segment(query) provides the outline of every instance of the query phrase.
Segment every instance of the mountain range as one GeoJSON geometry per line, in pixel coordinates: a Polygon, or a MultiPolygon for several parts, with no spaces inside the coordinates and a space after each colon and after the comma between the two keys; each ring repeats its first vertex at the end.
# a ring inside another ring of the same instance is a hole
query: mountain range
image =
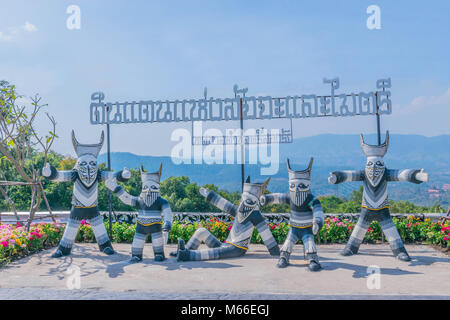
{"type": "MultiPolygon", "coordinates": [[[[360,183],[344,183],[337,186],[328,185],[327,178],[330,171],[363,169],[365,165],[365,158],[361,150],[359,135],[322,134],[315,136],[294,139],[293,143],[285,144],[280,144],[279,155],[279,169],[277,173],[271,176],[269,187],[270,192],[286,192],[287,186],[287,179],[286,158],[290,158],[291,168],[299,170],[306,168],[309,162],[310,157],[314,157],[311,188],[316,195],[326,195],[333,194],[346,197],[353,190],[359,188],[360,183]]],[[[397,200],[408,200],[421,204],[430,204],[425,195],[427,188],[439,188],[446,183],[450,183],[450,135],[443,135],[432,137],[428,137],[417,135],[409,135],[391,134],[388,151],[384,159],[388,168],[396,169],[415,168],[419,169],[423,168],[430,174],[430,182],[419,185],[404,182],[390,183],[390,198],[397,200]]],[[[111,165],[114,170],[119,170],[124,167],[131,168],[137,168],[142,164],[149,171],[155,171],[159,168],[159,164],[163,163],[163,179],[170,176],[189,176],[191,182],[196,182],[201,185],[208,184],[214,184],[227,191],[241,190],[241,166],[237,164],[174,164],[170,156],[146,156],[129,153],[113,152],[111,156],[111,165]]],[[[267,177],[260,174],[260,165],[245,164],[245,175],[251,175],[251,181],[264,181],[267,177]]],[[[364,136],[365,143],[376,144],[377,138],[375,134],[364,136]]],[[[99,158],[100,162],[106,162],[106,154],[101,154],[99,158]]],[[[383,133],[382,142],[385,137],[383,133]]]]}

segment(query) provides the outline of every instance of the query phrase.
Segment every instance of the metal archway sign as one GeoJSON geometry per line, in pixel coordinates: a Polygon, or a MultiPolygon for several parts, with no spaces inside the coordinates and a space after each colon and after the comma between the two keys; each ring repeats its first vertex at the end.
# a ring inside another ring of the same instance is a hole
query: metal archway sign
{"type": "Polygon", "coordinates": [[[323,79],[324,84],[330,84],[331,90],[329,95],[306,94],[281,97],[263,96],[246,96],[248,88],[240,89],[236,84],[233,88],[235,98],[215,98],[206,96],[206,89],[204,99],[162,100],[137,100],[129,102],[104,102],[105,96],[104,92],[96,92],[91,95],[90,114],[90,123],[94,125],[112,124],[161,123],[199,121],[248,120],[291,119],[323,117],[344,117],[361,115],[376,115],[391,114],[392,110],[390,95],[391,78],[376,80],[376,91],[353,93],[338,93],[334,91],[340,88],[339,78],[332,79],[323,79]]]}

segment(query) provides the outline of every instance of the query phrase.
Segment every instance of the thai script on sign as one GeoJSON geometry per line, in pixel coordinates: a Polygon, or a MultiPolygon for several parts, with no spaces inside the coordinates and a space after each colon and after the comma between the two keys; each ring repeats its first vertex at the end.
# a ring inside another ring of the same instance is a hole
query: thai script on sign
{"type": "Polygon", "coordinates": [[[235,98],[220,98],[206,97],[206,89],[204,99],[164,100],[145,100],[126,102],[104,102],[105,95],[102,91],[91,94],[90,117],[91,124],[116,124],[139,123],[168,122],[241,120],[241,106],[242,108],[242,120],[288,119],[322,117],[331,116],[331,117],[365,115],[388,114],[392,113],[391,93],[388,89],[392,87],[390,78],[377,80],[376,85],[377,91],[353,93],[347,94],[334,92],[340,87],[339,78],[323,79],[325,84],[330,84],[332,92],[328,95],[297,95],[282,97],[260,96],[246,96],[248,89],[239,89],[236,84],[234,88],[235,98]]]}
{"type": "Polygon", "coordinates": [[[284,143],[293,143],[293,138],[292,129],[281,128],[281,129],[272,130],[262,129],[252,129],[244,131],[242,135],[232,134],[227,135],[211,136],[192,136],[192,145],[241,145],[242,143],[247,145],[252,144],[261,144],[284,143]]]}

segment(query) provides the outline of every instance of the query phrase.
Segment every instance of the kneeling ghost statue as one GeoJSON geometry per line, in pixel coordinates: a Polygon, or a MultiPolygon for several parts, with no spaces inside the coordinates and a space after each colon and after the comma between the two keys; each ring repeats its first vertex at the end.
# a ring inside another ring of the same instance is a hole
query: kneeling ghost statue
{"type": "Polygon", "coordinates": [[[208,260],[229,258],[242,256],[247,252],[250,241],[255,226],[270,254],[274,256],[279,256],[279,248],[277,243],[268,227],[266,220],[260,211],[259,197],[262,195],[270,179],[268,179],[263,183],[250,183],[250,178],[249,176],[243,186],[243,191],[239,206],[234,205],[213,191],[201,187],[200,192],[208,202],[235,218],[232,227],[225,243],[222,243],[205,228],[198,228],[185,246],[183,239],[179,240],[177,252],[170,253],[176,255],[178,261],[191,261],[208,260]],[[197,249],[204,242],[209,248],[205,249],[197,249]]]}

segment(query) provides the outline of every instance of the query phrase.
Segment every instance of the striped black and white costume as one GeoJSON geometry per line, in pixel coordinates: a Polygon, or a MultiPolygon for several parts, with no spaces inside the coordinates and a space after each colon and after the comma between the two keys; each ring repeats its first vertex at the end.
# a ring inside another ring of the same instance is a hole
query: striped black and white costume
{"type": "Polygon", "coordinates": [[[366,144],[361,134],[361,146],[363,151],[367,158],[365,170],[349,171],[337,171],[330,173],[329,182],[332,184],[338,184],[343,182],[358,181],[362,181],[363,185],[362,210],[360,216],[356,225],[345,248],[341,253],[345,256],[356,254],[372,221],[378,221],[389,243],[394,255],[399,259],[408,262],[410,258],[405,248],[401,238],[390,215],[389,209],[388,190],[388,182],[397,181],[406,181],[418,184],[428,180],[428,175],[422,170],[409,169],[399,170],[386,169],[384,163],[383,158],[387,151],[389,144],[389,131],[386,134],[386,140],[384,144],[375,146],[366,144]]]}
{"type": "Polygon", "coordinates": [[[165,260],[164,249],[164,244],[172,225],[173,215],[168,201],[160,196],[159,189],[162,166],[161,164],[159,171],[154,173],[145,172],[141,167],[142,192],[140,196],[133,196],[127,193],[124,188],[118,185],[114,179],[107,181],[106,186],[116,194],[123,203],[138,208],[138,214],[135,234],[134,236],[131,251],[132,257],[130,262],[138,262],[142,260],[144,247],[147,236],[151,235],[152,245],[156,262],[165,260]]]}
{"type": "Polygon", "coordinates": [[[241,256],[247,252],[254,228],[256,227],[263,241],[271,255],[279,255],[279,248],[277,243],[268,227],[267,222],[259,210],[259,199],[269,179],[264,184],[249,182],[249,176],[244,184],[242,197],[239,207],[233,204],[216,193],[202,188],[201,192],[208,202],[235,218],[231,229],[229,235],[223,244],[205,228],[198,228],[185,247],[183,241],[180,241],[177,256],[178,261],[193,261],[219,259],[229,258],[241,256]],[[197,250],[201,243],[204,243],[210,248],[197,250]]]}
{"type": "Polygon", "coordinates": [[[119,180],[124,181],[129,178],[129,172],[125,170],[116,173],[98,170],[97,163],[97,157],[103,144],[104,136],[103,131],[102,134],[100,144],[81,144],[77,142],[73,130],[72,133],[72,139],[76,153],[78,157],[77,162],[73,170],[67,171],[59,171],[54,167],[47,164],[42,171],[43,176],[54,182],[66,182],[71,181],[74,183],[72,199],[72,206],[70,216],[63,235],[57,250],[52,257],[58,257],[70,254],[74,242],[80,225],[82,220],[86,220],[91,226],[100,249],[104,253],[110,254],[114,253],[111,243],[103,223],[103,219],[98,210],[98,183],[114,177],[119,180]]]}
{"type": "Polygon", "coordinates": [[[289,177],[289,193],[278,193],[268,194],[261,197],[261,202],[266,205],[271,204],[287,204],[290,206],[289,231],[286,239],[281,249],[280,259],[277,266],[283,268],[289,264],[289,259],[295,244],[301,239],[303,243],[305,257],[310,261],[309,268],[312,271],[316,271],[321,268],[317,254],[317,248],[314,240],[314,236],[323,225],[323,212],[320,201],[312,195],[309,187],[313,158],[311,158],[308,168],[304,170],[298,171],[292,170],[289,163],[289,159],[287,159],[287,166],[289,177]]]}

